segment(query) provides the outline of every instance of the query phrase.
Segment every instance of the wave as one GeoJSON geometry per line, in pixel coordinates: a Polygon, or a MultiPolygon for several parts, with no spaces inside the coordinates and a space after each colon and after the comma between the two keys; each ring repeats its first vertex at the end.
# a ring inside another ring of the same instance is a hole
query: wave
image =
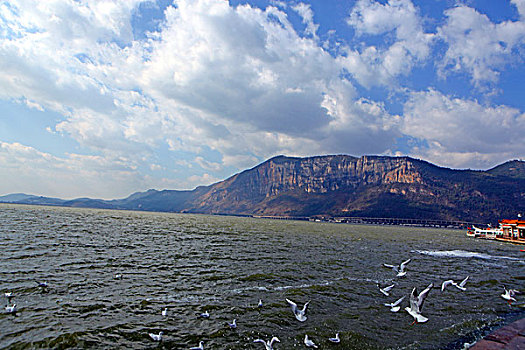
{"type": "Polygon", "coordinates": [[[499,259],[516,260],[521,260],[515,257],[503,256],[496,256],[483,253],[466,251],[462,250],[439,251],[423,250],[415,250],[415,252],[425,255],[435,256],[440,257],[446,257],[469,258],[475,258],[489,260],[499,259]]]}

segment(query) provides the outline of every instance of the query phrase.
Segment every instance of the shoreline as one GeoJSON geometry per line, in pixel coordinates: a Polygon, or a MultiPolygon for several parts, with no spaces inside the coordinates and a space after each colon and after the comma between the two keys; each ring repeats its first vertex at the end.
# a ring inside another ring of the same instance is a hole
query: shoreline
{"type": "Polygon", "coordinates": [[[505,325],[493,331],[470,347],[471,350],[488,350],[505,349],[509,350],[514,349],[525,349],[525,318],[521,318],[521,319],[505,325]]]}

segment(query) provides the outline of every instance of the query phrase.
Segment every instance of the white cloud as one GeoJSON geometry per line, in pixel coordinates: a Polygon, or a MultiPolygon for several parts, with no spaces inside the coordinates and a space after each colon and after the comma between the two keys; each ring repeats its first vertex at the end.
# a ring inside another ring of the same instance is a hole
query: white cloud
{"type": "Polygon", "coordinates": [[[339,58],[340,64],[351,73],[360,84],[366,87],[377,85],[393,86],[394,80],[398,75],[407,75],[416,64],[424,62],[430,54],[430,48],[434,35],[423,31],[422,22],[417,9],[410,0],[390,0],[384,4],[370,0],[359,0],[355,5],[346,22],[355,29],[357,36],[365,36],[369,35],[378,36],[393,35],[394,41],[386,48],[379,47],[372,45],[364,46],[361,50],[346,48],[345,56],[339,58]]]}
{"type": "MultiPolygon", "coordinates": [[[[440,66],[441,73],[445,75],[450,71],[457,72],[465,72],[470,75],[473,83],[479,87],[486,83],[498,82],[500,70],[507,64],[520,59],[520,53],[515,51],[525,43],[525,21],[505,21],[497,24],[490,21],[488,17],[467,6],[458,6],[446,11],[447,20],[445,24],[438,29],[438,35],[448,46],[444,59],[440,66]]],[[[513,1],[522,12],[524,6],[522,1],[513,1]]]]}
{"type": "Polygon", "coordinates": [[[314,38],[317,39],[317,32],[319,25],[315,23],[314,18],[314,14],[309,4],[300,3],[292,7],[302,18],[303,23],[306,25],[305,34],[314,38]]]}
{"type": "Polygon", "coordinates": [[[510,159],[523,156],[523,151],[525,147],[525,114],[518,110],[507,106],[484,106],[474,100],[469,100],[450,97],[435,90],[430,90],[422,92],[414,92],[405,105],[402,131],[406,134],[424,141],[428,144],[428,148],[417,148],[412,151],[424,158],[445,166],[483,168],[500,163],[502,159],[510,159]]]}
{"type": "Polygon", "coordinates": [[[143,189],[148,185],[137,171],[135,164],[128,159],[74,154],[68,154],[67,157],[61,158],[18,143],[8,143],[0,141],[0,164],[2,164],[2,180],[0,184],[0,193],[24,192],[30,194],[63,197],[66,193],[68,198],[87,196],[107,199],[126,196],[138,189],[143,189]]]}

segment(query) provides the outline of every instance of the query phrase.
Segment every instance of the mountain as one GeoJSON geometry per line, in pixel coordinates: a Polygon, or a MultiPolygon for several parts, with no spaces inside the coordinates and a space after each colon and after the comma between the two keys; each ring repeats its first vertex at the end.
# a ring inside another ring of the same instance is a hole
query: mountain
{"type": "MultiPolygon", "coordinates": [[[[192,191],[156,190],[135,193],[126,198],[108,201],[88,199],[65,201],[56,205],[158,211],[238,215],[289,216],[313,216],[317,215],[433,219],[481,222],[493,222],[503,218],[514,218],[518,212],[525,212],[525,161],[510,161],[486,171],[460,170],[439,167],[425,161],[406,157],[364,156],[359,158],[346,155],[328,155],[303,158],[280,156],[274,157],[251,169],[246,170],[216,184],[198,187],[192,191]]],[[[14,202],[38,204],[34,197],[14,202]]]]}

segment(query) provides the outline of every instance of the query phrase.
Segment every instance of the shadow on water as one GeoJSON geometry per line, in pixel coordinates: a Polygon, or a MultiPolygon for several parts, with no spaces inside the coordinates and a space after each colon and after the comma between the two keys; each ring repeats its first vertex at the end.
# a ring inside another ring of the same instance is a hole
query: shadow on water
{"type": "Polygon", "coordinates": [[[524,316],[522,304],[508,305],[500,296],[505,285],[524,290],[525,253],[509,244],[468,239],[463,231],[385,226],[373,226],[281,221],[234,217],[133,212],[5,205],[0,205],[0,244],[3,248],[0,264],[0,293],[11,292],[18,309],[17,316],[0,313],[0,349],[70,348],[186,349],[204,341],[206,349],[259,349],[262,345],[252,343],[257,338],[268,339],[276,335],[281,341],[275,349],[302,348],[305,333],[322,348],[351,349],[460,349],[503,324],[524,316]],[[412,318],[404,311],[412,288],[423,289],[431,283],[435,284],[424,304],[423,314],[429,318],[428,323],[412,325],[412,318]],[[307,322],[296,321],[285,298],[296,301],[300,306],[309,301],[307,322]],[[441,282],[447,279],[460,280],[469,275],[466,292],[450,287],[441,292],[441,282]],[[400,278],[382,263],[397,264],[409,258],[407,276],[400,278]],[[384,304],[406,296],[400,312],[392,313],[384,304]],[[385,286],[394,283],[389,297],[380,293],[377,285],[385,286]],[[163,333],[162,343],[154,342],[147,333],[163,333]],[[327,340],[340,333],[341,343],[337,345],[327,340]],[[236,318],[238,327],[232,331],[226,324],[236,318]],[[37,281],[47,282],[48,288],[38,287],[37,281]],[[209,311],[209,319],[198,316],[209,311]],[[167,307],[168,315],[160,313],[167,307]],[[264,306],[257,307],[260,298],[264,306]]]}

